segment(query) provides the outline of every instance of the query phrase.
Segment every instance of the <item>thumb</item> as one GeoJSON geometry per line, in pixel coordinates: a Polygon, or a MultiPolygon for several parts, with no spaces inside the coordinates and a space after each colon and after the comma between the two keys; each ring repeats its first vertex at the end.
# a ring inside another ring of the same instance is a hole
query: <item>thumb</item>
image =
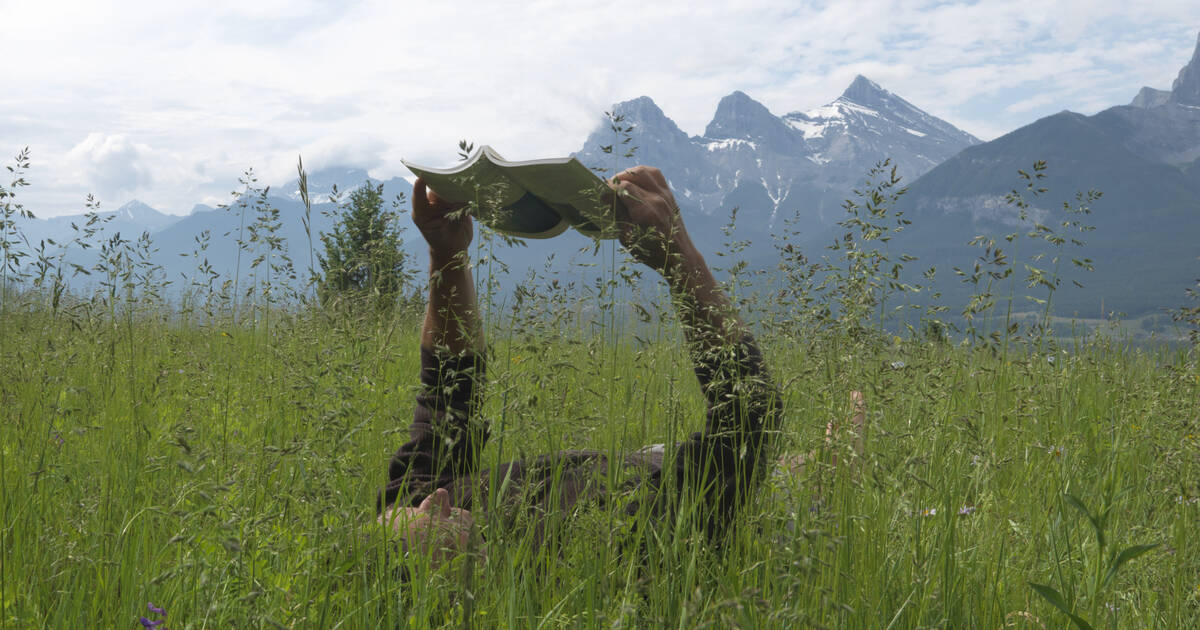
{"type": "Polygon", "coordinates": [[[420,511],[442,519],[450,518],[451,513],[451,508],[449,494],[444,488],[438,488],[423,500],[418,509],[420,511]]]}
{"type": "Polygon", "coordinates": [[[414,181],[412,198],[413,214],[414,218],[423,218],[429,215],[431,203],[430,197],[436,197],[422,179],[418,178],[414,181]]]}

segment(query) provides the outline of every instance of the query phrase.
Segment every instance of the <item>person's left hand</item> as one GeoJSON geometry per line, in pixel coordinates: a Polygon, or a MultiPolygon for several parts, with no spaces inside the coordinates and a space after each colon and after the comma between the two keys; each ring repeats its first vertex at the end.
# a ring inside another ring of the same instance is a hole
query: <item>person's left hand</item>
{"type": "Polygon", "coordinates": [[[414,183],[413,198],[413,220],[435,255],[453,256],[466,251],[473,239],[473,226],[471,217],[461,210],[464,204],[452,204],[437,196],[436,192],[428,188],[424,181],[419,178],[414,183]]]}

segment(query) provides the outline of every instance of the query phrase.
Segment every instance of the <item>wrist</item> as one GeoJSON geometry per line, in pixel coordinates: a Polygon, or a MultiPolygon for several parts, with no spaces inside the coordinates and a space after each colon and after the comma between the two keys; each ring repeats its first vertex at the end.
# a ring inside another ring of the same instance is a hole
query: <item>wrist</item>
{"type": "Polygon", "coordinates": [[[430,265],[430,271],[439,271],[460,266],[465,266],[468,257],[468,253],[466,249],[452,248],[429,247],[430,265]]]}
{"type": "Polygon", "coordinates": [[[698,278],[711,275],[706,262],[701,253],[689,242],[677,244],[665,267],[662,271],[664,277],[670,286],[677,288],[690,284],[698,278]]]}

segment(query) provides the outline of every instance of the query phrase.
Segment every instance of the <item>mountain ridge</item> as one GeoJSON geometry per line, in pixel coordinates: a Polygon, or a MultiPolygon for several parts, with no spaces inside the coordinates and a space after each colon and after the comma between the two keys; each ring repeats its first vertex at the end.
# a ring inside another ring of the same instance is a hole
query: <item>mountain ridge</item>
{"type": "Polygon", "coordinates": [[[1196,47],[1192,58],[1182,69],[1172,85],[1171,94],[1171,100],[1176,103],[1186,105],[1200,106],[1200,34],[1198,34],[1196,47]]]}
{"type": "Polygon", "coordinates": [[[925,112],[860,74],[835,101],[807,112],[795,111],[779,116],[740,89],[720,99],[703,135],[688,137],[647,96],[618,103],[611,110],[633,126],[629,144],[638,147],[635,157],[624,159],[601,150],[618,142],[606,121],[600,121],[575,155],[589,166],[612,170],[638,163],[655,164],[667,172],[682,208],[710,223],[725,216],[733,206],[740,206],[747,236],[766,236],[783,216],[799,215],[815,225],[829,226],[840,217],[842,203],[870,167],[889,156],[905,178],[914,178],[962,148],[979,142],[977,138],[925,112]],[[748,207],[745,200],[756,200],[748,207]]]}
{"type": "MultiPolygon", "coordinates": [[[[1198,274],[1196,243],[1200,243],[1200,107],[1187,104],[1192,83],[1200,69],[1200,40],[1195,53],[1169,92],[1143,87],[1130,105],[1116,105],[1091,116],[1067,111],[1048,116],[987,142],[968,148],[934,168],[912,184],[898,208],[913,222],[911,228],[893,242],[921,260],[920,266],[968,268],[979,252],[963,244],[976,234],[1025,234],[1034,224],[1019,220],[1019,209],[1005,201],[1006,193],[1022,187],[1016,170],[1028,170],[1037,159],[1047,162],[1046,179],[1038,184],[1051,190],[1047,195],[1025,195],[1032,205],[1025,211],[1033,221],[1061,231],[1063,222],[1078,220],[1096,229],[1071,235],[1088,243],[1080,252],[1066,255],[1094,259],[1095,273],[1086,273],[1072,264],[1062,266],[1063,290],[1054,297],[1061,311],[1093,317],[1119,312],[1135,315],[1183,302],[1185,289],[1198,274]],[[1104,194],[1084,217],[1063,216],[1062,207],[1078,203],[1073,194],[1095,189],[1104,194]],[[1086,288],[1074,289],[1069,281],[1080,281],[1086,288]]],[[[1060,252],[1037,239],[1025,239],[1009,263],[1020,273],[1026,265],[1040,267],[1060,252]]],[[[963,286],[944,282],[938,288],[953,302],[963,300],[963,286]]],[[[1000,244],[1012,256],[1014,246],[1000,244]]]]}

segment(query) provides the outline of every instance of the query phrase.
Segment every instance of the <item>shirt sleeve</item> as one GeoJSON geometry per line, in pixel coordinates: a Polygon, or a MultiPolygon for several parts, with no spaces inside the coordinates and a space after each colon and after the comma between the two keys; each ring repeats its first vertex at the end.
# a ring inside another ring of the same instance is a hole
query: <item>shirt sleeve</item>
{"type": "Polygon", "coordinates": [[[392,504],[417,506],[429,492],[475,472],[479,465],[480,455],[489,434],[487,423],[477,415],[478,401],[485,375],[485,360],[481,354],[447,355],[422,347],[420,351],[421,367],[416,405],[409,431],[409,440],[393,454],[388,467],[388,484],[378,498],[377,509],[381,511],[392,504]]]}
{"type": "MultiPolygon", "coordinates": [[[[746,335],[739,342],[695,356],[695,373],[707,402],[707,411],[704,431],[693,435],[679,445],[672,466],[679,497],[689,494],[697,498],[694,506],[705,513],[698,514],[711,536],[723,530],[754,490],[770,457],[769,448],[781,424],[782,406],[779,390],[766,369],[762,354],[753,337],[746,335]]],[[[658,500],[664,499],[662,480],[658,479],[658,500]]]]}

